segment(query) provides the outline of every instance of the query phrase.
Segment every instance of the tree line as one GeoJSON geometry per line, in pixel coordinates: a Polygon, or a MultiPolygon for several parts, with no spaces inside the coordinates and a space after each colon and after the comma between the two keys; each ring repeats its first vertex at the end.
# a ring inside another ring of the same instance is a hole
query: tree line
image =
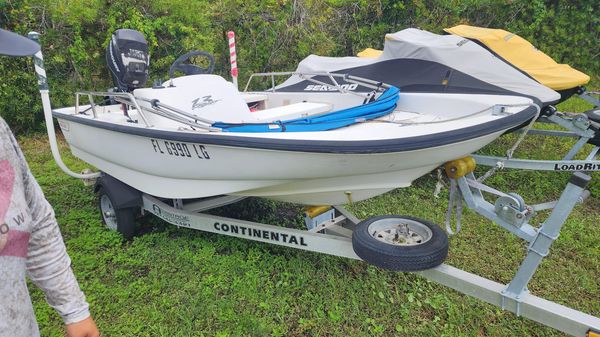
{"type": "MultiPolygon", "coordinates": [[[[23,34],[33,30],[42,33],[41,39],[54,107],[73,105],[75,90],[105,90],[112,85],[105,61],[105,49],[112,33],[118,28],[129,28],[141,31],[149,42],[151,57],[150,81],[166,79],[169,66],[180,55],[190,50],[204,50],[213,54],[217,62],[216,73],[227,76],[229,69],[229,53],[225,35],[228,30],[236,31],[240,83],[244,83],[251,73],[258,72],[294,70],[299,61],[310,54],[333,56],[353,55],[367,47],[382,48],[385,34],[415,26],[440,34],[443,28],[464,24],[506,29],[522,36],[561,63],[568,63],[597,79],[600,68],[598,42],[600,38],[600,2],[591,0],[339,0],[266,0],[258,2],[239,0],[196,1],[192,0],[0,0],[0,27],[23,34]]],[[[0,114],[17,133],[33,132],[42,129],[43,117],[31,60],[8,58],[0,58],[0,114]]]]}

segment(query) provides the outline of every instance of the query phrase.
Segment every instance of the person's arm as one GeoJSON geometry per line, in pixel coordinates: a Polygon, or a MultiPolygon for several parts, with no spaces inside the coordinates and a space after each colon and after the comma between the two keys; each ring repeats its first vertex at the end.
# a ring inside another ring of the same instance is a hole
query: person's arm
{"type": "Polygon", "coordinates": [[[8,131],[18,158],[22,174],[24,193],[32,223],[26,263],[27,272],[33,283],[44,291],[47,301],[61,316],[67,326],[67,332],[70,337],[87,337],[100,336],[96,326],[90,315],[88,305],[70,266],[71,261],[68,255],[52,208],[45,198],[39,185],[29,170],[25,159],[12,134],[8,131]]]}
{"type": "Polygon", "coordinates": [[[99,336],[99,332],[89,312],[89,307],[70,266],[71,261],[66,251],[59,228],[55,219],[53,210],[44,197],[42,191],[30,172],[28,172],[29,177],[24,187],[29,190],[26,195],[33,224],[26,263],[28,274],[33,283],[43,290],[49,305],[56,309],[63,319],[66,325],[67,335],[71,337],[94,337],[99,336]]]}

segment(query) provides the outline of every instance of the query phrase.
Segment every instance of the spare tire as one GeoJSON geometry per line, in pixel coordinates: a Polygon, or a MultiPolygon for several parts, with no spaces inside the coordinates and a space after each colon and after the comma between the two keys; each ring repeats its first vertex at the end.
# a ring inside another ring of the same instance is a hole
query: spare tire
{"type": "Polygon", "coordinates": [[[428,221],[414,217],[394,215],[386,215],[367,219],[359,223],[352,236],[353,249],[358,256],[365,261],[381,268],[396,271],[418,271],[432,268],[443,263],[447,256],[449,243],[446,233],[438,226],[428,221]]]}

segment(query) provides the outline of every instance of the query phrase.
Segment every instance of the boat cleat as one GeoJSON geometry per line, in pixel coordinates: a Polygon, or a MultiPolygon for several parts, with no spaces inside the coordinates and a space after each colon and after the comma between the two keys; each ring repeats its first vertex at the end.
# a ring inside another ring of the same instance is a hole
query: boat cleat
{"type": "Polygon", "coordinates": [[[534,214],[533,208],[525,204],[523,198],[519,195],[515,193],[509,193],[509,194],[501,196],[495,201],[495,212],[499,218],[516,227],[520,227],[529,221],[534,214]]]}
{"type": "Polygon", "coordinates": [[[508,106],[504,105],[497,104],[493,106],[492,111],[492,115],[499,116],[508,114],[507,111],[507,107],[508,106]]]}
{"type": "Polygon", "coordinates": [[[444,164],[444,168],[448,177],[452,179],[457,179],[462,177],[474,171],[476,166],[475,158],[469,156],[461,158],[451,161],[444,164]]]}

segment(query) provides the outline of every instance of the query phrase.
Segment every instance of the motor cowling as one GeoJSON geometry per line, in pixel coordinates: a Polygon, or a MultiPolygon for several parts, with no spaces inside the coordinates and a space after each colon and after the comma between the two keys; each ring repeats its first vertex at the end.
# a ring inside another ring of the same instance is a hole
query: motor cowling
{"type": "Polygon", "coordinates": [[[112,34],[111,40],[107,48],[106,55],[109,70],[110,70],[114,83],[118,91],[126,92],[130,92],[137,88],[143,87],[147,81],[149,72],[149,55],[147,42],[144,37],[140,32],[129,29],[119,29],[112,34]]]}

